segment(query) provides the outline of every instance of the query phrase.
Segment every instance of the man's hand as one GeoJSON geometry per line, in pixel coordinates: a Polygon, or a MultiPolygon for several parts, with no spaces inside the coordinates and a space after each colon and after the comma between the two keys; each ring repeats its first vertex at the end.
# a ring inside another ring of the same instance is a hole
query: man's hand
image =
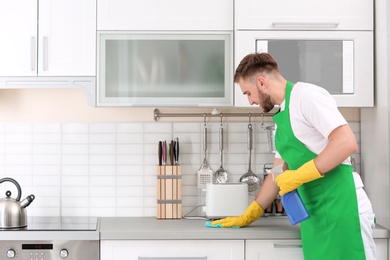
{"type": "Polygon", "coordinates": [[[306,163],[296,170],[287,170],[282,173],[275,178],[275,182],[276,182],[280,189],[279,195],[283,195],[294,190],[303,184],[317,179],[323,177],[317,169],[313,159],[306,163]]]}
{"type": "Polygon", "coordinates": [[[221,227],[225,228],[230,227],[244,227],[255,221],[259,218],[261,217],[264,212],[264,211],[259,204],[255,201],[253,201],[241,216],[232,217],[228,217],[223,219],[217,220],[210,223],[210,227],[221,227]]]}

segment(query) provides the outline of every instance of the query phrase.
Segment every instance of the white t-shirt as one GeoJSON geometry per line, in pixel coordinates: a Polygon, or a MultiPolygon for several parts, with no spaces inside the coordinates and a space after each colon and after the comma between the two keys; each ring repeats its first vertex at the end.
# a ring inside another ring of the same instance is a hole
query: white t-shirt
{"type": "MultiPolygon", "coordinates": [[[[302,142],[308,149],[317,154],[321,153],[328,143],[328,137],[333,130],[340,126],[347,124],[347,122],[338,109],[335,101],[328,91],[322,88],[312,84],[300,82],[297,82],[291,92],[290,99],[290,120],[292,129],[296,138],[302,142]]],[[[359,212],[361,213],[371,209],[371,204],[363,189],[363,184],[359,174],[355,173],[353,174],[359,203],[359,212]]],[[[280,106],[282,112],[285,108],[285,102],[284,100],[280,106]]],[[[342,163],[350,165],[350,158],[348,158],[342,163]]],[[[274,157],[281,158],[280,154],[277,151],[274,157]]]]}
{"type": "MultiPolygon", "coordinates": [[[[333,130],[338,127],[347,124],[347,122],[338,110],[336,102],[330,94],[324,89],[312,84],[307,83],[297,82],[291,92],[289,110],[290,108],[290,120],[292,129],[296,138],[302,142],[308,149],[317,154],[321,153],[328,143],[328,137],[333,130]]],[[[282,112],[285,108],[285,102],[284,100],[280,106],[282,112]]],[[[346,164],[350,164],[349,157],[344,163],[346,164]]],[[[280,158],[279,154],[276,155],[280,158]]]]}

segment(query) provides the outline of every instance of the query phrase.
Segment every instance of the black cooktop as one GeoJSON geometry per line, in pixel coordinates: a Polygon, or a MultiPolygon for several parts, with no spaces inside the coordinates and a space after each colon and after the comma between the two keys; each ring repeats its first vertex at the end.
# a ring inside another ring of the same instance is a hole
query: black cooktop
{"type": "Polygon", "coordinates": [[[93,231],[97,230],[98,218],[96,217],[29,217],[27,223],[27,227],[20,229],[22,230],[41,231],[39,230],[46,231],[51,231],[49,230],[56,231],[60,230],[63,231],[93,231]]]}

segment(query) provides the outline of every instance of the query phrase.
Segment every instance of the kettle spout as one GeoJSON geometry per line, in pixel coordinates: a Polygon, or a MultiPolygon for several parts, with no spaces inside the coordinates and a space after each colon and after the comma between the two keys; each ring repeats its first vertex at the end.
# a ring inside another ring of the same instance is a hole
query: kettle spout
{"type": "Polygon", "coordinates": [[[25,208],[31,204],[31,203],[35,198],[35,196],[34,195],[31,195],[27,196],[24,200],[23,199],[20,203],[21,208],[25,208]]]}

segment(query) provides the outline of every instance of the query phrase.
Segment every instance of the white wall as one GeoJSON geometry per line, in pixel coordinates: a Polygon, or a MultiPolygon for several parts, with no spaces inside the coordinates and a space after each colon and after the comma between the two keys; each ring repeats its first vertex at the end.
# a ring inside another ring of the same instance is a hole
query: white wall
{"type": "Polygon", "coordinates": [[[390,195],[390,177],[389,173],[390,167],[390,149],[389,145],[390,121],[389,90],[390,84],[388,76],[389,71],[390,57],[389,53],[390,47],[390,6],[387,0],[375,0],[375,9],[375,107],[361,109],[361,135],[362,141],[361,145],[362,163],[362,171],[366,174],[364,179],[367,192],[372,201],[377,218],[377,222],[390,229],[390,205],[389,201],[390,195]]]}

